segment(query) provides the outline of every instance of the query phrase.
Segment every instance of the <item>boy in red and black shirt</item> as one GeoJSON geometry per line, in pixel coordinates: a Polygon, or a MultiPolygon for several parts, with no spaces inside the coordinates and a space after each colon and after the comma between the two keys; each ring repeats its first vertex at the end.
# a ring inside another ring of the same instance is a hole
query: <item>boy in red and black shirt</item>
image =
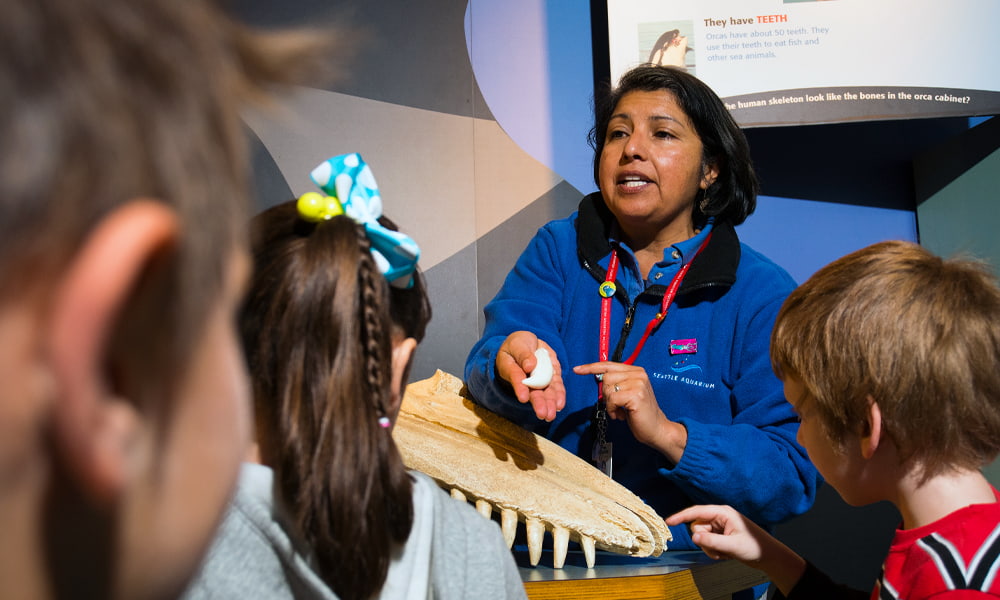
{"type": "Polygon", "coordinates": [[[730,507],[695,506],[667,518],[668,525],[691,522],[693,538],[710,556],[734,558],[767,572],[784,598],[954,599],[1000,597],[1000,496],[979,470],[1000,454],[1000,290],[994,277],[978,262],[940,259],[914,243],[885,241],[854,252],[823,268],[789,296],[778,315],[771,342],[772,365],[783,381],[786,397],[801,419],[798,439],[821,474],[853,506],[889,500],[903,516],[875,588],[870,594],[838,586],[802,558],[730,507]]]}

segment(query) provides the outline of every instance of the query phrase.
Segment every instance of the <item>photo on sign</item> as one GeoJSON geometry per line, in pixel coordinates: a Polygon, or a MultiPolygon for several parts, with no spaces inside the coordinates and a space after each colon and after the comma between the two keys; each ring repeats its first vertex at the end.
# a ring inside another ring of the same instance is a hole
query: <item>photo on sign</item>
{"type": "Polygon", "coordinates": [[[695,45],[693,41],[693,23],[689,20],[684,21],[661,21],[642,23],[638,24],[638,61],[657,65],[683,67],[690,73],[695,74],[695,45]]]}

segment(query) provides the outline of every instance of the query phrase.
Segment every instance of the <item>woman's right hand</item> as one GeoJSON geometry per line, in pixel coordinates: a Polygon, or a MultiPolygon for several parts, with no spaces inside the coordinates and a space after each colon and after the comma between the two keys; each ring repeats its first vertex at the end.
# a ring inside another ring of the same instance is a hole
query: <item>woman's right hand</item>
{"type": "Polygon", "coordinates": [[[541,340],[533,333],[526,331],[515,331],[505,339],[498,351],[496,361],[496,374],[510,384],[518,400],[522,403],[530,403],[539,419],[552,422],[556,415],[565,405],[565,390],[561,375],[561,366],[554,351],[548,344],[541,340]],[[551,360],[553,373],[550,383],[544,389],[532,389],[523,383],[537,365],[537,359],[534,353],[538,348],[544,348],[549,354],[551,360]]]}

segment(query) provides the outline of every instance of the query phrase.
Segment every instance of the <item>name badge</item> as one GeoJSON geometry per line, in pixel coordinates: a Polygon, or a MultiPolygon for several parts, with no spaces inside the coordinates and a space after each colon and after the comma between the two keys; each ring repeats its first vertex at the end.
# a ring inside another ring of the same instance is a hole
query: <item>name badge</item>
{"type": "Polygon", "coordinates": [[[595,442],[592,452],[592,461],[595,467],[610,477],[612,476],[612,443],[608,442],[595,442]]]}
{"type": "Polygon", "coordinates": [[[698,343],[696,338],[692,338],[686,339],[671,340],[669,346],[669,353],[672,355],[687,354],[693,354],[697,352],[698,348],[698,343]]]}

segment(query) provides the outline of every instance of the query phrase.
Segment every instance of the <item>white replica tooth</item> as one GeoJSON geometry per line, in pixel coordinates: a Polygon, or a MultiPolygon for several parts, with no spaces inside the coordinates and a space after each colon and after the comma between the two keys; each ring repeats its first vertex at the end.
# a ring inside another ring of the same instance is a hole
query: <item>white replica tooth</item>
{"type": "Polygon", "coordinates": [[[456,488],[451,488],[450,494],[452,498],[463,502],[467,502],[467,498],[463,492],[456,488]]]}
{"type": "Polygon", "coordinates": [[[525,522],[526,528],[527,542],[529,553],[529,561],[532,566],[537,566],[541,556],[542,548],[542,543],[545,529],[542,521],[534,518],[527,518],[525,522]]]}
{"type": "Polygon", "coordinates": [[[553,539],[553,568],[560,569],[563,567],[568,550],[568,546],[570,533],[567,528],[559,526],[555,526],[552,531],[553,539]]]}
{"type": "Polygon", "coordinates": [[[522,383],[532,389],[543,389],[548,386],[551,381],[553,374],[553,368],[549,354],[547,350],[540,347],[534,353],[537,362],[535,367],[528,378],[522,380],[522,383]]]}
{"type": "Polygon", "coordinates": [[[595,561],[595,539],[589,536],[581,536],[579,542],[584,554],[587,568],[593,568],[595,561]]]}
{"type": "Polygon", "coordinates": [[[487,519],[490,519],[492,514],[492,508],[491,504],[487,501],[482,499],[478,499],[475,504],[477,512],[478,512],[487,519]]]}
{"type": "Polygon", "coordinates": [[[515,538],[518,519],[517,512],[511,509],[501,509],[501,526],[503,537],[507,544],[508,549],[512,548],[513,542],[515,538]]]}

